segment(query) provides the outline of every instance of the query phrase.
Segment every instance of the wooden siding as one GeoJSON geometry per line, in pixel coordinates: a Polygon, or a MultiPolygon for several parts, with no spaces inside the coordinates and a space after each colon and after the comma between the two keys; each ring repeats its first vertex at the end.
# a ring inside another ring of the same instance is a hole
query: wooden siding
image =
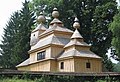
{"type": "Polygon", "coordinates": [[[29,71],[47,71],[56,72],[57,70],[57,61],[55,60],[43,60],[45,61],[40,61],[26,66],[18,67],[18,70],[29,71]]]}
{"type": "Polygon", "coordinates": [[[71,50],[76,48],[73,46],[71,46],[66,48],[65,47],[65,51],[67,51],[71,49],[71,50]]]}
{"type": "Polygon", "coordinates": [[[30,67],[28,66],[22,66],[24,67],[19,67],[16,69],[26,71],[30,71],[30,67]]]}
{"type": "Polygon", "coordinates": [[[36,62],[36,55],[35,57],[36,53],[31,53],[30,56],[30,63],[34,62],[35,60],[36,62]]]}
{"type": "Polygon", "coordinates": [[[90,49],[89,45],[88,47],[84,46],[70,46],[66,48],[65,47],[65,51],[72,49],[75,49],[79,51],[84,50],[90,50],[90,49]]]}
{"type": "Polygon", "coordinates": [[[102,68],[101,61],[100,59],[96,59],[84,58],[75,58],[75,63],[74,61],[75,65],[75,72],[79,72],[83,73],[88,72],[102,72],[102,68]],[[90,68],[86,68],[86,64],[88,61],[91,65],[90,68]]]}
{"type": "Polygon", "coordinates": [[[55,35],[56,36],[67,38],[70,38],[72,35],[72,33],[67,34],[63,32],[62,33],[60,32],[61,33],[56,32],[55,35]]]}
{"type": "Polygon", "coordinates": [[[50,60],[50,71],[53,72],[57,72],[58,71],[57,67],[58,63],[57,65],[57,60],[50,60]]]}
{"type": "Polygon", "coordinates": [[[30,65],[30,71],[50,71],[50,60],[46,60],[44,61],[38,62],[30,65]]]}
{"type": "Polygon", "coordinates": [[[60,61],[58,63],[59,67],[58,65],[59,71],[60,72],[74,72],[74,59],[70,58],[72,59],[68,59],[60,61]],[[64,62],[64,69],[61,69],[60,67],[60,63],[63,62],[64,62]]]}
{"type": "Polygon", "coordinates": [[[88,46],[89,47],[85,46],[75,46],[75,49],[80,51],[81,50],[90,50],[90,47],[88,46]]]}
{"type": "Polygon", "coordinates": [[[56,46],[52,46],[51,49],[51,57],[53,58],[57,56],[63,51],[63,47],[56,46]]]}

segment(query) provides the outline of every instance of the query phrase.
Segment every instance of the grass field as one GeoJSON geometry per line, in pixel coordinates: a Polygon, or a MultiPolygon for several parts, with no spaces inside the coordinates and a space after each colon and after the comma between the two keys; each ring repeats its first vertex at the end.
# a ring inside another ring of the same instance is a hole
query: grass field
{"type": "Polygon", "coordinates": [[[3,78],[5,79],[0,79],[0,82],[36,82],[31,80],[25,79],[12,78],[11,79],[9,78],[3,78]]]}
{"type": "MultiPolygon", "coordinates": [[[[8,79],[0,79],[0,82],[47,82],[45,81],[39,80],[37,79],[33,81],[34,80],[30,80],[18,79],[14,78],[16,79],[12,78],[13,79],[6,78],[8,79]]],[[[105,82],[107,81],[98,80],[100,81],[96,81],[99,82],[105,82]]],[[[85,81],[88,82],[90,81],[85,81]]]]}
{"type": "Polygon", "coordinates": [[[34,82],[36,81],[29,80],[17,79],[12,79],[6,78],[8,79],[0,79],[0,82],[34,82]]]}

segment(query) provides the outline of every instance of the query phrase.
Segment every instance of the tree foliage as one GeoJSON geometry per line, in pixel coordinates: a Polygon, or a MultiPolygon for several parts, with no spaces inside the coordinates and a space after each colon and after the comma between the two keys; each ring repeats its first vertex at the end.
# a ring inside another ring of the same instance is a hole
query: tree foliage
{"type": "Polygon", "coordinates": [[[15,62],[13,61],[16,60],[17,57],[14,59],[14,58],[12,54],[13,50],[14,52],[13,47],[15,46],[14,43],[14,41],[15,43],[14,38],[16,38],[15,34],[18,34],[16,33],[17,31],[16,25],[17,26],[19,26],[18,21],[19,17],[19,13],[17,12],[15,12],[11,17],[7,25],[6,24],[6,28],[4,28],[4,32],[2,44],[0,46],[2,50],[1,51],[2,57],[1,62],[2,60],[2,66],[6,68],[10,68],[11,65],[12,67],[12,62],[15,62]]]}
{"type": "Polygon", "coordinates": [[[120,30],[119,32],[120,28],[120,10],[119,8],[119,13],[114,16],[114,20],[113,21],[110,25],[110,28],[109,28],[112,32],[113,33],[112,44],[115,49],[115,51],[113,48],[113,54],[112,54],[114,58],[115,58],[117,58],[115,59],[120,61],[120,30]],[[118,57],[116,57],[116,56],[117,56],[118,57]]]}
{"type": "Polygon", "coordinates": [[[116,63],[118,64],[114,64],[114,71],[116,72],[120,72],[120,62],[116,63]]]}
{"type": "Polygon", "coordinates": [[[12,14],[10,19],[6,25],[6,27],[4,29],[4,33],[3,37],[2,44],[0,44],[1,51],[0,51],[2,55],[1,58],[1,63],[2,61],[1,66],[4,68],[15,68],[16,65],[21,62],[27,58],[28,58],[28,52],[27,52],[30,48],[30,42],[29,44],[30,38],[31,26],[35,23],[33,22],[34,20],[33,13],[29,10],[28,3],[30,2],[25,1],[25,3],[23,3],[23,7],[22,10],[15,12],[12,14]]]}
{"type": "MultiPolygon", "coordinates": [[[[57,7],[60,13],[60,20],[62,20],[64,22],[65,26],[66,27],[73,30],[73,28],[72,26],[74,17],[77,16],[80,21],[80,26],[81,24],[80,31],[81,33],[84,38],[84,41],[92,45],[91,50],[100,56],[103,57],[103,63],[106,63],[110,61],[106,61],[106,57],[108,56],[104,55],[108,52],[107,51],[111,46],[112,35],[111,31],[108,30],[109,23],[113,21],[113,17],[117,12],[117,5],[116,0],[32,0],[30,6],[31,10],[32,10],[37,13],[36,14],[37,16],[38,12],[42,12],[41,11],[45,12],[46,16],[50,16],[52,14],[50,14],[53,8],[56,7],[57,7]]],[[[111,69],[111,65],[110,68],[109,65],[105,65],[105,66],[109,66],[106,68],[111,69]]]]}

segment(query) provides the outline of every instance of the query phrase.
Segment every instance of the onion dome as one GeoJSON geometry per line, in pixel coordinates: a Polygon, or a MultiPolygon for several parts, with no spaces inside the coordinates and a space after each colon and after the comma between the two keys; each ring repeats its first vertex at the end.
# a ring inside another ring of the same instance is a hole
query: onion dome
{"type": "Polygon", "coordinates": [[[38,25],[32,32],[32,33],[38,31],[39,30],[41,30],[45,31],[46,29],[45,24],[44,26],[44,21],[45,23],[46,19],[42,12],[41,12],[39,17],[38,15],[37,21],[38,25]]]}
{"type": "Polygon", "coordinates": [[[77,17],[76,16],[74,21],[75,23],[74,22],[73,26],[75,29],[79,29],[80,27],[79,21],[77,17]]]}
{"type": "Polygon", "coordinates": [[[44,23],[46,19],[45,18],[45,17],[41,11],[40,16],[38,16],[37,21],[39,23],[44,23]]]}
{"type": "Polygon", "coordinates": [[[54,18],[58,18],[59,17],[59,13],[57,9],[58,8],[54,8],[52,14],[52,15],[54,18]]]}

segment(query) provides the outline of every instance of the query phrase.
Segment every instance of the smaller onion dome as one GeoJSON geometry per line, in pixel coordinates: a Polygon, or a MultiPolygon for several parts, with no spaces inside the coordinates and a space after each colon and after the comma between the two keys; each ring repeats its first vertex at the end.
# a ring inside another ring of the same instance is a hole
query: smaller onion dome
{"type": "Polygon", "coordinates": [[[39,24],[42,23],[44,23],[46,19],[42,12],[41,12],[39,17],[38,15],[37,21],[39,24]]]}
{"type": "Polygon", "coordinates": [[[44,24],[45,20],[46,21],[45,17],[41,11],[40,16],[38,16],[37,21],[38,25],[37,26],[32,32],[32,33],[37,31],[41,29],[41,30],[45,31],[46,29],[45,25],[44,24]]]}
{"type": "Polygon", "coordinates": [[[75,29],[79,29],[80,27],[79,21],[77,17],[76,16],[74,21],[75,23],[74,22],[73,26],[75,29]]]}
{"type": "Polygon", "coordinates": [[[52,14],[52,15],[54,18],[58,18],[59,17],[59,13],[57,9],[58,8],[54,8],[52,14]]]}

